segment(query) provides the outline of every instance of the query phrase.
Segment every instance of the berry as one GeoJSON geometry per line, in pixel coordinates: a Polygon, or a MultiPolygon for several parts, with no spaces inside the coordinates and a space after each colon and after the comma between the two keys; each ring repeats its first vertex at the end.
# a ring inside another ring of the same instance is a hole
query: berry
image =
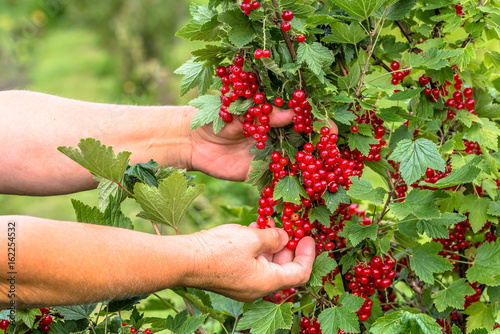
{"type": "Polygon", "coordinates": [[[4,319],[5,320],[1,320],[0,323],[0,328],[1,330],[5,330],[7,329],[9,325],[9,321],[4,319]]]}
{"type": "Polygon", "coordinates": [[[467,98],[471,98],[473,94],[473,89],[468,87],[469,88],[465,88],[463,92],[463,95],[467,98]]]}
{"type": "Polygon", "coordinates": [[[283,104],[283,99],[279,97],[275,98],[275,104],[276,106],[281,107],[283,104]]]}
{"type": "Polygon", "coordinates": [[[263,57],[265,58],[269,58],[270,56],[270,51],[266,49],[267,50],[263,50],[263,57]]]}
{"type": "Polygon", "coordinates": [[[257,49],[256,51],[255,49],[254,56],[256,59],[260,59],[263,55],[263,50],[261,49],[257,49]]]}
{"type": "Polygon", "coordinates": [[[299,43],[303,43],[304,42],[306,38],[305,35],[302,34],[297,36],[297,40],[299,43]]]}
{"type": "Polygon", "coordinates": [[[396,71],[400,69],[400,63],[397,61],[395,60],[391,62],[390,66],[393,71],[396,71]]]}
{"type": "Polygon", "coordinates": [[[357,125],[353,125],[352,127],[351,125],[351,131],[352,133],[356,133],[360,130],[359,129],[357,125]]]}
{"type": "Polygon", "coordinates": [[[294,16],[293,12],[290,10],[287,10],[283,11],[282,17],[284,21],[288,21],[287,22],[292,20],[294,16]]]}
{"type": "Polygon", "coordinates": [[[281,29],[284,31],[289,31],[291,28],[291,24],[289,22],[285,22],[281,24],[281,29]]]}

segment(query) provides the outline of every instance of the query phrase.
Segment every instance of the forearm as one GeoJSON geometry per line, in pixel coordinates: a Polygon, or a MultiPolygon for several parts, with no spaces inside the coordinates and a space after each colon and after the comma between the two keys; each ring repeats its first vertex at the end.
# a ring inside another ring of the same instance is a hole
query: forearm
{"type": "Polygon", "coordinates": [[[0,193],[39,195],[51,195],[75,192],[94,188],[96,184],[89,172],[56,150],[60,146],[76,146],[81,138],[94,137],[107,146],[113,146],[115,152],[126,150],[132,152],[131,163],[146,162],[153,159],[163,165],[185,168],[189,167],[191,156],[191,146],[189,136],[189,125],[194,109],[187,107],[146,107],[90,103],[56,97],[44,94],[21,91],[0,92],[0,113],[2,120],[0,127],[0,142],[2,146],[0,158],[0,193]]]}
{"type": "MultiPolygon", "coordinates": [[[[179,285],[184,276],[188,275],[190,259],[185,257],[190,246],[189,236],[159,236],[117,228],[87,224],[51,220],[22,216],[0,216],[1,236],[1,248],[7,250],[7,221],[15,221],[16,236],[15,271],[17,272],[15,294],[16,306],[21,308],[54,305],[82,304],[144,294],[179,285]]],[[[13,271],[7,267],[7,255],[1,261],[0,290],[0,307],[8,307],[8,292],[10,285],[7,281],[7,272],[13,271]]]]}

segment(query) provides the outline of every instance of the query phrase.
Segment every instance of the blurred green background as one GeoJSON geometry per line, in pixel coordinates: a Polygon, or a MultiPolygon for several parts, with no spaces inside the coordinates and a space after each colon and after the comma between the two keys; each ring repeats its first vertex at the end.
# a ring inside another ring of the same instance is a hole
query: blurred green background
{"type": "MultiPolygon", "coordinates": [[[[175,32],[189,20],[189,7],[191,3],[206,4],[208,0],[181,1],[171,0],[108,0],[99,2],[87,0],[1,0],[0,8],[0,90],[15,89],[25,89],[88,101],[109,103],[151,105],[184,105],[198,93],[194,90],[184,97],[179,96],[180,76],[173,74],[174,70],[191,57],[190,52],[201,45],[175,37],[175,32]]],[[[228,222],[241,211],[228,208],[256,203],[257,193],[245,184],[215,180],[201,174],[196,174],[195,183],[206,183],[206,189],[189,212],[180,231],[186,233],[228,222]]],[[[97,205],[97,191],[90,191],[66,196],[48,197],[33,197],[0,195],[0,215],[20,214],[62,220],[76,220],[69,198],[76,198],[86,203],[97,205]]],[[[132,201],[125,201],[124,210],[133,220],[138,229],[149,232],[153,231],[149,222],[134,217],[140,210],[132,201]]]]}

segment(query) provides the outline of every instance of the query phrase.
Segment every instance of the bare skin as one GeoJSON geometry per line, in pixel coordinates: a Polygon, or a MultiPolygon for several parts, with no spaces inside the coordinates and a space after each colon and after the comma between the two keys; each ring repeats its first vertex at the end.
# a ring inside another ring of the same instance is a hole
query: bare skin
{"type": "MultiPolygon", "coordinates": [[[[7,223],[16,220],[18,249],[16,255],[17,276],[16,287],[17,307],[78,304],[142,294],[176,286],[196,287],[217,292],[241,301],[250,301],[273,291],[304,284],[309,278],[314,258],[314,241],[309,237],[302,239],[294,253],[284,247],[288,238],[282,229],[263,230],[235,225],[227,225],[185,236],[156,236],[134,231],[70,222],[63,222],[23,216],[0,216],[0,248],[7,249],[7,223]]],[[[0,141],[3,147],[0,159],[0,193],[41,196],[71,193],[94,188],[96,183],[87,171],[56,150],[58,146],[76,146],[81,138],[93,137],[114,148],[115,152],[126,150],[132,152],[131,163],[144,162],[152,158],[163,165],[198,170],[215,177],[241,181],[247,177],[252,156],[248,149],[255,143],[241,134],[241,121],[230,124],[216,135],[208,125],[192,131],[188,127],[197,109],[189,107],[155,107],[123,106],[83,102],[30,92],[0,92],[0,113],[3,121],[0,125],[0,141]]],[[[4,256],[0,263],[0,307],[8,307],[7,260],[4,256]]],[[[283,126],[290,123],[294,112],[276,109],[271,116],[271,126],[283,126]]]]}

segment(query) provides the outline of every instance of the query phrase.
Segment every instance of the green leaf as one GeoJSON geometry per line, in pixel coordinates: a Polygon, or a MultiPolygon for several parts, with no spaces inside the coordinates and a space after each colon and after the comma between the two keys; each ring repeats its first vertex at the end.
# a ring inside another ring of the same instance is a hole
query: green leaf
{"type": "Polygon", "coordinates": [[[138,216],[158,223],[165,224],[176,227],[180,222],[196,197],[202,193],[205,185],[188,186],[188,182],[185,176],[180,173],[175,173],[166,179],[161,181],[158,188],[149,186],[141,183],[136,183],[134,190],[135,199],[144,211],[140,212],[138,216]]]}
{"type": "Polygon", "coordinates": [[[239,9],[234,9],[223,12],[217,17],[219,21],[228,25],[232,28],[231,29],[228,34],[230,42],[237,48],[241,48],[252,41],[255,36],[255,31],[253,27],[252,23],[248,17],[244,15],[242,11],[238,8],[239,9]]]}
{"type": "Polygon", "coordinates": [[[484,56],[485,57],[484,61],[485,65],[489,68],[493,66],[496,70],[500,72],[500,53],[496,51],[488,51],[490,52],[486,52],[484,56]]]}
{"type": "Polygon", "coordinates": [[[365,226],[360,225],[356,222],[350,220],[344,222],[345,226],[344,225],[343,231],[339,232],[338,235],[344,237],[350,241],[353,246],[357,246],[362,240],[368,239],[377,240],[377,235],[378,225],[374,224],[369,225],[365,226]]]}
{"type": "MultiPolygon", "coordinates": [[[[417,231],[421,234],[425,233],[428,237],[435,238],[449,238],[449,233],[448,229],[449,225],[452,225],[464,221],[467,217],[463,215],[456,213],[448,212],[444,212],[439,218],[435,218],[426,220],[419,220],[416,225],[417,231]]],[[[411,224],[413,222],[408,222],[411,224]]]]}
{"type": "Polygon", "coordinates": [[[358,133],[350,133],[348,137],[348,140],[349,146],[352,150],[356,149],[365,155],[369,155],[370,147],[371,149],[370,145],[374,145],[379,143],[378,142],[373,136],[364,136],[358,133]]]}
{"type": "Polygon", "coordinates": [[[198,6],[193,4],[190,8],[190,12],[192,17],[188,24],[177,32],[175,35],[192,41],[198,40],[203,41],[213,41],[218,40],[220,31],[219,24],[216,16],[216,12],[203,6],[198,6]]]}
{"type": "Polygon", "coordinates": [[[372,15],[378,8],[384,4],[385,0],[338,0],[334,3],[350,15],[362,19],[366,19],[372,15]]]}
{"type": "Polygon", "coordinates": [[[394,172],[394,168],[384,159],[380,159],[379,161],[366,161],[364,162],[365,166],[369,167],[371,170],[383,177],[387,177],[386,170],[394,172]]]}
{"type": "Polygon", "coordinates": [[[103,214],[97,207],[91,207],[75,199],[71,200],[77,217],[77,221],[92,224],[109,226],[128,229],[133,229],[132,221],[121,212],[120,204],[111,197],[108,206],[103,214]]]}
{"type": "Polygon", "coordinates": [[[487,213],[490,215],[498,217],[500,216],[500,201],[493,201],[491,202],[490,202],[487,213]]]}
{"type": "Polygon", "coordinates": [[[413,53],[403,61],[413,68],[426,69],[432,69],[437,70],[450,65],[448,59],[461,53],[461,51],[457,50],[440,50],[436,47],[433,47],[428,50],[418,54],[413,53]]]}
{"type": "Polygon", "coordinates": [[[417,188],[412,190],[411,190],[403,202],[399,203],[394,203],[388,204],[393,214],[399,219],[403,219],[412,214],[421,219],[428,219],[441,217],[436,204],[434,204],[435,195],[433,191],[429,190],[422,190],[417,188]]]}
{"type": "Polygon", "coordinates": [[[377,18],[382,18],[383,15],[387,20],[393,21],[400,20],[408,16],[411,10],[416,4],[417,0],[403,0],[401,1],[396,1],[391,5],[387,9],[384,14],[385,6],[381,6],[374,14],[373,16],[377,18]]]}
{"type": "Polygon", "coordinates": [[[353,23],[349,25],[344,23],[338,22],[333,22],[335,23],[330,23],[331,33],[322,39],[322,42],[331,43],[339,43],[356,44],[363,40],[367,35],[363,29],[357,23],[353,23]]]}
{"type": "Polygon", "coordinates": [[[255,160],[250,163],[252,169],[249,174],[249,178],[245,182],[250,184],[256,187],[261,192],[265,186],[269,185],[273,178],[272,172],[269,169],[269,162],[261,160],[255,160]]]}
{"type": "Polygon", "coordinates": [[[349,73],[346,77],[342,76],[338,78],[338,88],[342,90],[348,90],[353,89],[358,87],[361,74],[361,70],[359,64],[357,63],[350,68],[349,73]]]}
{"type": "Polygon", "coordinates": [[[313,264],[312,272],[308,284],[307,282],[308,286],[322,286],[322,277],[328,275],[333,269],[337,268],[337,264],[335,260],[330,257],[327,252],[324,252],[318,256],[315,260],[313,264]]]}
{"type": "Polygon", "coordinates": [[[332,116],[332,117],[337,123],[341,123],[350,126],[352,121],[356,120],[356,115],[346,109],[342,109],[334,107],[334,112],[332,116]]]}
{"type": "Polygon", "coordinates": [[[451,191],[447,191],[446,194],[450,196],[450,197],[436,201],[436,204],[439,205],[439,208],[441,212],[449,212],[458,211],[460,207],[464,197],[464,195],[460,193],[451,191]]]}
{"type": "Polygon", "coordinates": [[[450,64],[456,64],[458,67],[460,71],[462,71],[467,67],[471,60],[475,59],[476,57],[475,50],[473,44],[470,44],[466,46],[468,47],[456,49],[458,50],[455,51],[459,51],[459,53],[451,58],[450,60],[450,64]]]}
{"type": "Polygon", "coordinates": [[[279,76],[283,76],[278,66],[274,60],[270,58],[262,58],[261,60],[265,67],[273,72],[277,75],[279,76]]]}
{"type": "Polygon", "coordinates": [[[319,43],[315,42],[311,44],[304,43],[300,43],[297,52],[297,63],[302,64],[305,62],[310,70],[317,75],[324,73],[322,69],[324,67],[328,67],[332,64],[335,59],[332,51],[327,48],[319,43]]]}
{"type": "Polygon", "coordinates": [[[361,298],[348,293],[344,293],[339,298],[337,304],[339,306],[328,308],[322,311],[318,317],[318,321],[320,324],[323,334],[337,334],[339,329],[349,333],[360,333],[359,320],[356,313],[363,304],[364,300],[361,298]]]}
{"type": "Polygon", "coordinates": [[[428,167],[435,170],[444,171],[445,167],[445,162],[441,157],[437,148],[436,144],[424,138],[420,138],[414,141],[407,139],[401,140],[391,155],[389,159],[400,162],[400,169],[402,177],[407,184],[412,184],[420,178],[425,172],[428,167]]]}
{"type": "Polygon", "coordinates": [[[447,288],[437,291],[434,296],[436,309],[440,312],[444,312],[448,307],[459,309],[463,309],[465,301],[465,296],[474,295],[475,293],[474,289],[468,284],[464,278],[452,282],[447,288]]]}
{"type": "Polygon", "coordinates": [[[325,204],[328,209],[331,213],[334,213],[337,209],[340,203],[349,204],[350,204],[350,200],[348,196],[344,187],[340,186],[338,191],[334,193],[331,193],[331,192],[327,190],[323,193],[322,197],[325,201],[325,204]]]}
{"type": "Polygon", "coordinates": [[[465,129],[464,132],[465,138],[471,141],[477,141],[480,145],[492,150],[496,150],[498,147],[498,137],[500,134],[500,130],[494,121],[493,122],[486,118],[480,118],[483,124],[476,123],[472,125],[469,129],[465,129]]]}
{"type": "Polygon", "coordinates": [[[158,186],[158,181],[156,177],[155,171],[160,165],[152,159],[147,163],[138,163],[130,167],[125,173],[126,177],[133,179],[128,182],[132,183],[132,184],[136,182],[129,182],[132,181],[139,181],[147,184],[151,186],[158,186]]]}
{"type": "Polygon", "coordinates": [[[484,284],[492,286],[496,286],[500,285],[500,240],[495,242],[484,242],[477,250],[476,257],[472,266],[466,272],[467,279],[471,282],[479,282],[480,284],[484,284]]]}
{"type": "Polygon", "coordinates": [[[330,227],[331,222],[330,221],[330,217],[332,214],[325,205],[321,205],[320,206],[311,208],[309,212],[309,220],[314,223],[316,220],[324,226],[326,227],[330,227]]]}
{"type": "Polygon", "coordinates": [[[423,184],[433,187],[438,188],[445,188],[461,184],[472,182],[478,177],[481,172],[481,169],[475,166],[482,160],[479,156],[477,160],[476,158],[466,165],[453,169],[447,177],[440,179],[434,184],[423,182],[423,184]]]}
{"type": "Polygon", "coordinates": [[[395,312],[386,314],[386,315],[378,319],[373,325],[370,330],[373,334],[406,334],[410,333],[427,334],[442,334],[441,328],[432,317],[426,314],[416,314],[406,311],[400,310],[395,312]]]}
{"type": "Polygon", "coordinates": [[[433,274],[438,274],[453,269],[453,265],[449,261],[438,255],[438,254],[443,248],[442,244],[435,242],[430,242],[423,244],[418,244],[412,249],[412,253],[410,261],[410,266],[421,280],[432,285],[434,282],[433,274]]]}
{"type": "Polygon", "coordinates": [[[93,304],[73,306],[60,306],[56,307],[57,311],[62,315],[64,316],[64,320],[74,320],[85,319],[92,314],[92,312],[96,309],[97,305],[97,303],[93,303],[93,304]]]}
{"type": "Polygon", "coordinates": [[[199,94],[205,94],[213,81],[214,75],[214,70],[212,66],[205,66],[205,63],[201,62],[198,62],[196,58],[192,58],[186,62],[180,67],[174,71],[175,74],[184,75],[180,87],[180,92],[181,96],[185,95],[187,92],[196,87],[198,87],[199,94]]]}
{"type": "MultiPolygon", "coordinates": [[[[97,189],[98,189],[99,208],[101,211],[105,211],[109,203],[110,198],[112,197],[119,203],[123,202],[127,198],[128,194],[116,183],[112,181],[96,176],[95,175],[95,180],[99,182],[97,189]]],[[[129,190],[126,184],[122,185],[125,187],[131,192],[131,187],[129,190]]]]}
{"type": "Polygon", "coordinates": [[[70,147],[58,147],[58,150],[88,170],[94,175],[117,182],[121,181],[129,163],[129,157],[132,152],[121,152],[115,155],[111,146],[108,147],[101,144],[101,142],[92,138],[88,138],[86,139],[82,139],[78,145],[80,150],[70,147]]]}
{"type": "Polygon", "coordinates": [[[275,187],[273,195],[273,199],[277,200],[282,198],[284,202],[288,202],[297,204],[301,204],[301,196],[308,199],[308,196],[306,192],[296,176],[286,176],[279,180],[275,187]]]}
{"type": "Polygon", "coordinates": [[[214,129],[217,120],[220,120],[219,114],[222,103],[219,95],[204,95],[190,101],[189,105],[199,109],[198,110],[191,123],[191,130],[194,130],[206,124],[214,122],[214,129]]]}
{"type": "Polygon", "coordinates": [[[468,307],[463,313],[468,315],[466,325],[467,333],[471,333],[474,329],[481,328],[486,328],[490,332],[492,331],[495,324],[495,315],[493,309],[493,305],[486,306],[483,302],[476,302],[468,307]]]}
{"type": "Polygon", "coordinates": [[[254,104],[253,99],[249,99],[239,98],[231,104],[228,108],[228,112],[232,114],[239,115],[249,110],[249,108],[253,106],[254,104]]]}
{"type": "Polygon", "coordinates": [[[20,320],[25,324],[31,328],[32,325],[35,321],[35,317],[40,314],[40,310],[37,308],[33,309],[17,309],[15,312],[16,321],[20,320]]]}
{"type": "Polygon", "coordinates": [[[239,322],[236,329],[239,330],[250,329],[253,334],[274,334],[277,329],[290,329],[293,321],[291,307],[292,309],[292,303],[283,303],[279,305],[265,301],[261,301],[252,305],[249,311],[245,313],[239,322]]]}
{"type": "Polygon", "coordinates": [[[460,213],[464,213],[469,212],[469,219],[471,226],[472,230],[476,233],[485,225],[488,220],[494,221],[496,218],[489,216],[487,212],[491,201],[488,197],[478,197],[474,194],[469,195],[465,196],[459,210],[460,213]]]}
{"type": "Polygon", "coordinates": [[[400,91],[395,93],[387,99],[390,100],[397,101],[408,100],[414,97],[419,95],[424,89],[423,86],[422,88],[414,89],[408,89],[400,91]]]}
{"type": "Polygon", "coordinates": [[[147,298],[147,294],[146,296],[137,296],[120,299],[116,299],[109,302],[107,311],[111,313],[113,312],[124,311],[128,311],[132,310],[135,305],[146,298],[147,298]]]}
{"type": "Polygon", "coordinates": [[[212,306],[215,310],[221,311],[229,314],[235,317],[239,317],[243,312],[245,303],[234,300],[216,293],[208,292],[211,300],[212,306]]]}
{"type": "Polygon", "coordinates": [[[197,314],[190,317],[189,318],[187,310],[185,310],[176,314],[175,318],[170,314],[166,320],[165,328],[177,334],[188,334],[192,333],[198,329],[201,324],[206,320],[207,316],[206,314],[197,314]]]}
{"type": "Polygon", "coordinates": [[[360,180],[359,177],[349,177],[352,183],[347,193],[351,197],[353,197],[359,200],[366,200],[376,205],[379,205],[383,203],[384,197],[387,192],[383,189],[378,187],[374,189],[371,183],[367,180],[360,180]]]}

